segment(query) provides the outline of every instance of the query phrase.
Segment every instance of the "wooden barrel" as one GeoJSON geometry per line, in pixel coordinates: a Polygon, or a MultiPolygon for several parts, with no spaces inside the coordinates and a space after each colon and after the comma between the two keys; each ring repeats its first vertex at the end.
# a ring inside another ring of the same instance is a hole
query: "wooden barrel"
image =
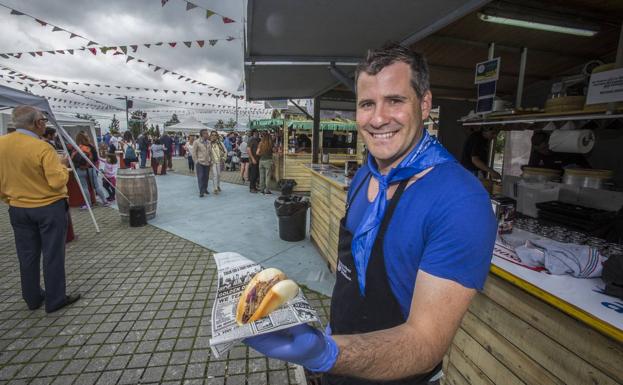
{"type": "Polygon", "coordinates": [[[155,177],[151,169],[144,168],[142,169],[119,169],[116,178],[116,186],[120,193],[116,197],[117,203],[122,221],[126,222],[129,221],[129,210],[130,206],[145,206],[146,219],[153,219],[156,214],[158,195],[155,177]],[[129,199],[125,199],[121,194],[126,196],[129,199]]]}

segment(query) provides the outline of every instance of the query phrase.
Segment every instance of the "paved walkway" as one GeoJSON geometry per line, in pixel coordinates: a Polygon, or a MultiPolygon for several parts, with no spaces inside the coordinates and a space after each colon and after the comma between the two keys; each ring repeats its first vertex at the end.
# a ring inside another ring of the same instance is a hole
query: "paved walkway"
{"type": "MultiPolygon", "coordinates": [[[[299,283],[304,285],[327,296],[331,295],[335,278],[328,268],[326,263],[308,238],[299,242],[287,242],[279,239],[278,222],[273,203],[277,195],[250,194],[247,186],[226,183],[222,183],[222,192],[218,195],[211,192],[208,196],[199,199],[196,178],[171,172],[164,176],[157,176],[158,192],[158,205],[156,218],[148,223],[217,252],[235,251],[266,266],[279,268],[299,283]]],[[[212,192],[212,181],[208,189],[212,192]]]]}
{"type": "MultiPolygon", "coordinates": [[[[111,385],[136,384],[220,384],[224,385],[297,384],[293,368],[280,361],[270,360],[243,346],[236,347],[225,359],[214,359],[209,351],[210,314],[216,288],[216,272],[211,251],[199,245],[151,225],[140,228],[130,228],[120,224],[118,213],[112,208],[95,208],[95,214],[101,228],[101,234],[95,234],[87,212],[71,210],[78,238],[68,245],[66,257],[68,292],[82,292],[83,298],[71,306],[48,316],[43,310],[29,311],[21,298],[18,263],[6,206],[0,204],[0,384],[111,385]]],[[[329,299],[306,289],[310,302],[319,310],[325,324],[328,314],[329,299]]],[[[195,213],[187,205],[187,216],[195,213]]],[[[179,198],[183,208],[186,198],[179,198]]]]}

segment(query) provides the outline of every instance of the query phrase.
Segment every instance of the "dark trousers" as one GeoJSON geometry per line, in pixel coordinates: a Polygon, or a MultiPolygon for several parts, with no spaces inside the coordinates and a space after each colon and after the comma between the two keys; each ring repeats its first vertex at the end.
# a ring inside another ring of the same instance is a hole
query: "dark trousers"
{"type": "Polygon", "coordinates": [[[259,163],[254,164],[250,161],[249,160],[248,171],[248,175],[250,183],[250,190],[257,190],[258,186],[259,174],[259,163]]]}
{"type": "Polygon", "coordinates": [[[68,206],[66,200],[62,199],[47,206],[35,208],[29,208],[9,207],[10,220],[14,231],[15,242],[20,266],[22,295],[29,308],[35,308],[40,305],[45,293],[45,306],[46,310],[56,309],[66,301],[65,256],[65,244],[67,228],[67,210],[68,206]],[[43,255],[43,269],[45,292],[41,289],[40,280],[40,267],[41,255],[43,255]]]}
{"type": "Polygon", "coordinates": [[[188,155],[188,163],[189,171],[191,171],[191,172],[195,170],[195,164],[193,159],[192,156],[188,155]]]}
{"type": "Polygon", "coordinates": [[[165,154],[165,158],[166,162],[165,165],[170,169],[174,168],[173,167],[172,160],[172,155],[171,151],[167,151],[165,154]]]}
{"type": "Polygon", "coordinates": [[[144,168],[146,167],[147,155],[147,150],[141,150],[140,153],[140,168],[144,168]]]}
{"type": "Polygon", "coordinates": [[[103,186],[109,195],[108,198],[108,200],[115,200],[115,189],[113,185],[111,185],[107,179],[104,179],[103,182],[103,186]]]}
{"type": "Polygon", "coordinates": [[[198,183],[199,191],[200,194],[207,194],[208,185],[210,169],[211,166],[207,165],[203,165],[198,163],[196,165],[196,171],[198,183]]]}

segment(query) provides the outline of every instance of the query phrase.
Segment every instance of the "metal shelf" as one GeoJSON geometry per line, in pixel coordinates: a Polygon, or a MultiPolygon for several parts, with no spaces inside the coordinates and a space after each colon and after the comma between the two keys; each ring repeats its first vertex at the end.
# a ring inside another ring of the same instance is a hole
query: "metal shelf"
{"type": "Polygon", "coordinates": [[[611,114],[580,111],[571,111],[564,114],[556,113],[543,113],[533,114],[511,115],[504,115],[477,120],[458,120],[464,126],[486,126],[491,125],[502,126],[506,126],[519,125],[517,126],[534,125],[541,126],[541,123],[579,121],[595,121],[606,120],[623,119],[623,113],[615,113],[611,114]]]}

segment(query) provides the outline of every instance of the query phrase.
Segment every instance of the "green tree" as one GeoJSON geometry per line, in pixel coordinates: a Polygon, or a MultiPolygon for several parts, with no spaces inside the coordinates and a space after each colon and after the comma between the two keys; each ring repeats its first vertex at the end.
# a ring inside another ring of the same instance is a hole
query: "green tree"
{"type": "Polygon", "coordinates": [[[236,121],[232,118],[230,118],[228,122],[224,125],[224,127],[233,129],[234,128],[236,127],[236,121]]]}
{"type": "Polygon", "coordinates": [[[220,129],[223,129],[225,126],[225,124],[222,119],[220,119],[215,123],[214,128],[218,130],[220,129]]]}
{"type": "Polygon", "coordinates": [[[129,130],[132,134],[135,139],[141,134],[146,131],[145,121],[148,115],[140,110],[136,110],[132,112],[131,117],[129,123],[129,130]]]}
{"type": "Polygon", "coordinates": [[[119,126],[120,124],[118,119],[116,119],[116,115],[113,115],[113,117],[109,126],[109,131],[111,134],[115,134],[119,133],[119,126]]]}
{"type": "Polygon", "coordinates": [[[176,114],[174,113],[173,112],[171,119],[164,124],[164,127],[167,127],[175,124],[180,123],[180,122],[176,114]]]}

